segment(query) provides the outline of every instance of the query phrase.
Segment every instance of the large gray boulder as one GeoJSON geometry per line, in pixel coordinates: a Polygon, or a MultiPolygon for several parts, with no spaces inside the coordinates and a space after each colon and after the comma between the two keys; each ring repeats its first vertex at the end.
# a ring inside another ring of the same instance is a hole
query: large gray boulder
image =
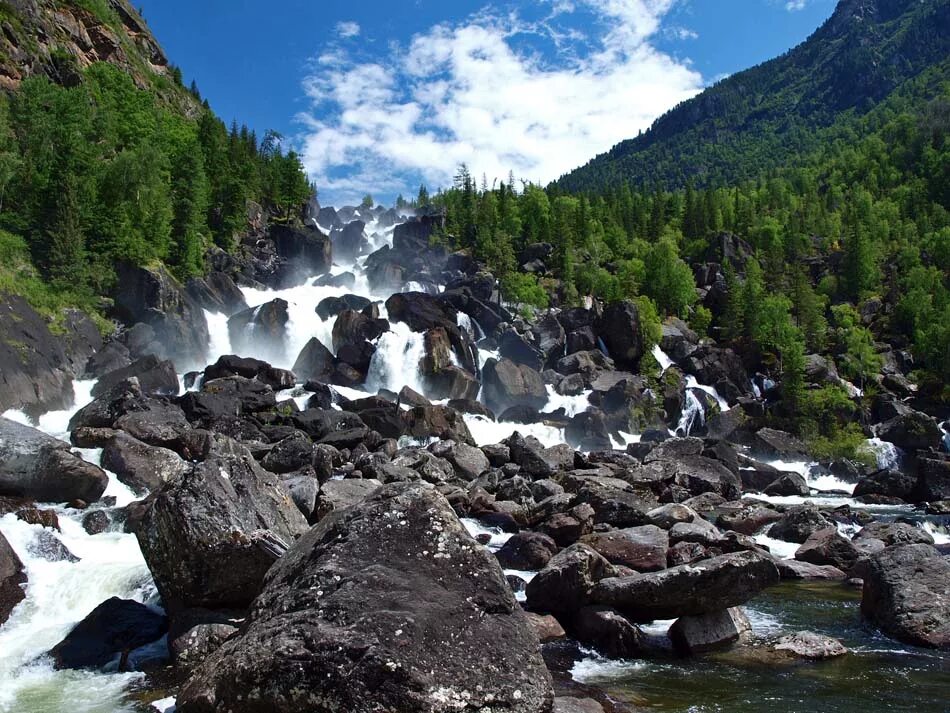
{"type": "Polygon", "coordinates": [[[755,552],[748,551],[723,555],[691,564],[679,566],[653,573],[603,579],[592,589],[590,597],[592,602],[613,607],[634,621],[643,622],[712,613],[743,604],[768,586],[779,583],[779,572],[772,560],[755,552]]]}
{"type": "Polygon", "coordinates": [[[546,713],[554,701],[551,681],[541,657],[537,635],[524,616],[493,557],[469,536],[442,495],[424,484],[399,483],[385,486],[358,505],[332,514],[299,540],[268,573],[266,587],[254,603],[246,625],[197,669],[180,693],[177,702],[179,713],[289,711],[368,713],[387,711],[438,713],[467,710],[546,713]]]}
{"type": "Polygon", "coordinates": [[[864,617],[872,621],[887,634],[912,645],[946,649],[950,647],[950,560],[940,554],[933,546],[925,544],[910,544],[889,547],[870,558],[862,568],[864,583],[861,610],[864,617]]]}
{"type": "Polygon", "coordinates": [[[0,418],[0,496],[20,497],[42,502],[67,502],[80,499],[88,503],[98,501],[108,484],[108,477],[102,469],[84,461],[69,450],[70,445],[38,430],[4,418],[0,418]]]}
{"type": "Polygon", "coordinates": [[[513,406],[526,406],[536,409],[541,409],[546,405],[548,398],[543,379],[537,371],[527,366],[517,364],[509,359],[495,360],[490,358],[484,365],[482,373],[484,398],[488,406],[498,414],[513,406]]]}
{"type": "Polygon", "coordinates": [[[116,475],[118,479],[138,494],[159,489],[167,482],[184,473],[190,465],[175,452],[166,448],[151,446],[121,431],[116,431],[103,448],[101,462],[103,467],[116,475]]]}
{"type": "Polygon", "coordinates": [[[262,469],[245,447],[220,437],[211,456],[170,482],[147,501],[147,507],[136,529],[136,535],[167,611],[198,607],[217,609],[246,607],[260,591],[265,574],[283,550],[307,529],[307,523],[278,477],[262,469]]]}

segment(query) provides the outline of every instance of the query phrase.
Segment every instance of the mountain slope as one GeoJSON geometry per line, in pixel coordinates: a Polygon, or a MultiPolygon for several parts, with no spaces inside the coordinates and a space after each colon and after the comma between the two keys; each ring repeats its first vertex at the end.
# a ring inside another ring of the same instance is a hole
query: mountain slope
{"type": "MultiPolygon", "coordinates": [[[[660,117],[649,130],[635,139],[627,140],[558,180],[557,187],[567,191],[597,191],[626,182],[677,189],[691,180],[698,185],[716,185],[754,177],[770,168],[790,164],[828,139],[828,133],[843,130],[894,91],[950,57],[950,0],[841,0],[832,17],[805,42],[784,55],[726,79],[660,117]]],[[[932,72],[935,83],[946,80],[945,71],[932,72]]]]}

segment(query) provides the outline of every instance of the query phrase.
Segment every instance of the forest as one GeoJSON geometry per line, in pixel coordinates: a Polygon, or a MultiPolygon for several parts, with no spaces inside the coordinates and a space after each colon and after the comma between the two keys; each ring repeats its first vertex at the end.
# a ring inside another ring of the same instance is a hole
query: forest
{"type": "Polygon", "coordinates": [[[180,280],[203,272],[206,251],[213,246],[231,250],[237,233],[247,226],[247,201],[259,203],[279,219],[305,202],[313,192],[296,153],[284,149],[279,135],[271,133],[260,139],[245,126],[224,126],[192,87],[192,116],[168,107],[155,92],[137,87],[130,77],[112,64],[98,62],[85,70],[81,84],[65,87],[40,76],[26,79],[17,93],[0,95],[0,290],[26,296],[40,311],[54,317],[61,306],[80,306],[94,313],[101,312],[100,298],[112,290],[118,260],[143,265],[163,261],[180,280]]]}

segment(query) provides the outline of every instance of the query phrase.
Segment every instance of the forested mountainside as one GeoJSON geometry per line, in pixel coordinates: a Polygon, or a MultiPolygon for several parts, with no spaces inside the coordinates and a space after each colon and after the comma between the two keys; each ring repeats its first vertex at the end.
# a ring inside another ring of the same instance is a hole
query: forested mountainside
{"type": "MultiPolygon", "coordinates": [[[[852,454],[864,437],[856,424],[869,415],[876,394],[891,391],[935,404],[946,403],[950,364],[950,150],[947,140],[950,123],[950,64],[945,53],[932,66],[906,65],[917,76],[886,75],[898,88],[877,104],[868,96],[862,115],[838,126],[836,139],[826,133],[810,140],[811,149],[744,180],[697,187],[691,179],[679,190],[639,187],[636,174],[623,183],[588,192],[568,193],[569,180],[544,189],[531,185],[479,189],[463,166],[454,188],[431,199],[448,210],[447,242],[471,249],[499,276],[508,299],[538,308],[580,304],[589,296],[608,302],[632,298],[639,305],[645,339],[659,340],[663,318],[683,318],[697,334],[734,349],[750,371],[765,374],[777,384],[775,422],[810,437],[819,452],[852,454]]],[[[789,57],[828,53],[843,30],[855,24],[855,3],[846,2],[805,48],[754,70],[763,86],[773,86],[771,71],[786,72],[789,57]]],[[[893,4],[876,4],[880,25],[917,33],[920,18],[944,18],[948,3],[906,3],[906,14],[895,16],[893,4]]],[[[736,165],[757,166],[761,125],[733,132],[736,165]]],[[[700,118],[688,129],[696,152],[715,151],[717,146],[696,138],[717,133],[718,119],[700,118]]],[[[828,89],[824,103],[853,103],[853,96],[828,89]]],[[[693,155],[688,149],[673,163],[687,177],[693,155]]],[[[676,157],[679,144],[668,142],[654,146],[676,157]]],[[[854,72],[874,72],[872,54],[854,72]]],[[[715,104],[718,86],[699,99],[715,104]]]]}
{"type": "Polygon", "coordinates": [[[771,168],[794,165],[826,143],[851,136],[865,115],[890,94],[939,63],[945,71],[933,78],[939,83],[947,78],[945,61],[950,53],[950,4],[944,0],[846,0],[840,3],[831,18],[802,44],[782,56],[729,77],[663,115],[648,131],[615,147],[559,179],[557,186],[564,191],[598,191],[628,183],[649,188],[682,189],[690,180],[697,186],[715,186],[755,178],[771,168]]]}
{"type": "Polygon", "coordinates": [[[107,314],[98,299],[115,289],[116,264],[153,265],[164,263],[181,280],[203,273],[208,248],[233,249],[237,234],[248,226],[248,202],[276,216],[294,215],[313,193],[296,155],[283,153],[278,135],[259,137],[245,127],[227,126],[202,101],[196,87],[182,87],[180,71],[171,66],[137,12],[123,0],[22,0],[0,3],[0,22],[5,33],[0,43],[0,83],[10,91],[0,97],[0,290],[23,295],[37,308],[53,317],[62,306],[80,306],[94,313],[107,314]]]}

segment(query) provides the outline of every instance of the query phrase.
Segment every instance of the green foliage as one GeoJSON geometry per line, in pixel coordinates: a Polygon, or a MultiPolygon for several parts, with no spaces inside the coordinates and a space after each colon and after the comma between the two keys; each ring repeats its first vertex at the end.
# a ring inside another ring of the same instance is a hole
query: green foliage
{"type": "Polygon", "coordinates": [[[513,272],[506,276],[501,283],[502,292],[506,299],[511,303],[531,306],[545,309],[549,304],[549,295],[539,283],[536,277],[530,274],[513,272]]]}
{"type": "Polygon", "coordinates": [[[645,291],[665,313],[685,317],[688,309],[697,299],[693,275],[688,265],[679,257],[677,247],[671,238],[664,237],[649,249],[644,262],[645,270],[644,287],[645,291]]]}
{"type": "MultiPolygon", "coordinates": [[[[28,295],[44,309],[67,304],[92,305],[91,296],[111,291],[116,261],[125,260],[142,265],[165,262],[180,280],[203,273],[204,253],[212,241],[230,247],[234,234],[247,225],[247,201],[257,201],[273,212],[289,217],[308,199],[312,191],[296,154],[283,152],[277,140],[262,148],[251,131],[233,126],[230,132],[208,109],[193,120],[170,109],[153,91],[138,89],[131,77],[109,63],[96,63],[85,70],[83,83],[67,88],[38,77],[27,79],[12,97],[0,96],[0,226],[24,236],[29,263],[5,274],[4,285],[28,295]],[[51,300],[36,280],[49,281],[65,298],[51,300]]],[[[93,1],[83,6],[97,14],[109,6],[93,1]]]]}

